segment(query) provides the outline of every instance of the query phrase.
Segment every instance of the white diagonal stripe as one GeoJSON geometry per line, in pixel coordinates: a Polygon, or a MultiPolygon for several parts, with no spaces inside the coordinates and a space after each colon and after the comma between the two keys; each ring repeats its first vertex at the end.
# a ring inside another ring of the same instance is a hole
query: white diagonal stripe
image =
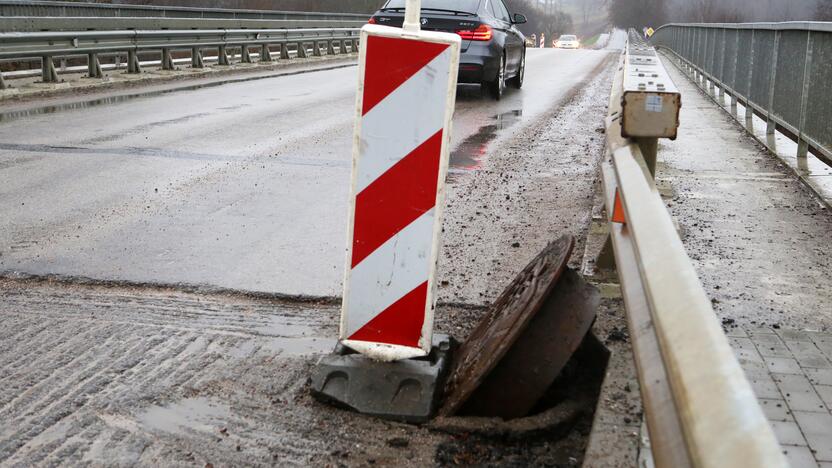
{"type": "Polygon", "coordinates": [[[360,192],[399,161],[437,132],[443,128],[446,106],[448,75],[450,69],[451,51],[449,47],[401,85],[363,116],[361,126],[360,155],[358,169],[356,193],[360,192]]]}
{"type": "Polygon", "coordinates": [[[429,279],[435,209],[431,209],[391,238],[352,269],[350,276],[349,294],[347,308],[346,338],[350,336],[398,300],[429,279]]]}

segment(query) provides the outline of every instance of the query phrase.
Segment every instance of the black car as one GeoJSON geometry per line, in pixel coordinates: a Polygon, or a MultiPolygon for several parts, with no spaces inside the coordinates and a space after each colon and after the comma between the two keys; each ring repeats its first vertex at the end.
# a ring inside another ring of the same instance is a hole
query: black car
{"type": "MultiPolygon", "coordinates": [[[[525,68],[525,38],[515,25],[527,22],[525,16],[518,14],[511,16],[502,0],[421,0],[421,29],[426,30],[453,32],[458,34],[462,37],[459,76],[459,83],[478,83],[490,90],[496,99],[501,99],[507,83],[519,89],[523,83],[525,68]]],[[[382,8],[371,17],[370,23],[388,26],[401,27],[403,23],[406,0],[388,0],[382,8]]]]}

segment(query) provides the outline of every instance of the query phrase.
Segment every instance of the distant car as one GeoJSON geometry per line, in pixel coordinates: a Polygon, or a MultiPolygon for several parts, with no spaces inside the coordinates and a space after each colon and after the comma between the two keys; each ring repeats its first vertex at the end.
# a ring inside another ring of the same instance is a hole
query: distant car
{"type": "Polygon", "coordinates": [[[555,43],[555,48],[570,49],[580,49],[580,42],[575,35],[561,35],[555,43]]]}
{"type": "MultiPolygon", "coordinates": [[[[518,89],[522,87],[525,71],[526,43],[524,35],[515,26],[526,22],[525,16],[521,14],[511,15],[502,0],[421,0],[421,29],[426,30],[454,32],[462,38],[458,83],[478,83],[490,91],[498,101],[503,95],[507,84],[518,89]]],[[[395,27],[402,27],[406,0],[387,0],[383,7],[370,18],[370,23],[395,27]]]]}

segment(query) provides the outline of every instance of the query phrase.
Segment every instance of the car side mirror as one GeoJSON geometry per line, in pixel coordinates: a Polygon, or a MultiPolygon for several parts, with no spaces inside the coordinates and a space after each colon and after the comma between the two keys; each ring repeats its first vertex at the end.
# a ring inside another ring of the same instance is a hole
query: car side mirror
{"type": "Polygon", "coordinates": [[[525,15],[519,14],[515,14],[514,17],[513,23],[516,24],[522,24],[527,22],[527,19],[525,15]]]}

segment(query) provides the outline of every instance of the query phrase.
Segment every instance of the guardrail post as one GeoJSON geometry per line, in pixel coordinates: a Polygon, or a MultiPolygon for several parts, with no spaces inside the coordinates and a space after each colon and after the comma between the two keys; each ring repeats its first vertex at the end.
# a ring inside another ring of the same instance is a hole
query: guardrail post
{"type": "Polygon", "coordinates": [[[204,61],[202,51],[199,47],[192,47],[192,68],[204,68],[204,61]]]}
{"type": "Polygon", "coordinates": [[[50,83],[58,81],[57,73],[55,69],[53,60],[51,56],[42,56],[42,81],[45,83],[50,83]]]}
{"type": "Polygon", "coordinates": [[[317,57],[321,57],[323,55],[321,50],[319,41],[315,40],[313,43],[313,56],[317,57]]]}
{"type": "Polygon", "coordinates": [[[173,60],[169,48],[163,48],[161,51],[161,65],[163,70],[174,70],[173,60]]]}
{"type": "Polygon", "coordinates": [[[225,66],[230,65],[229,56],[228,58],[227,49],[225,45],[219,45],[218,48],[218,65],[225,66]]]}
{"type": "Polygon", "coordinates": [[[251,58],[248,47],[245,43],[240,46],[241,52],[241,62],[244,63],[252,63],[251,58]]]}
{"type": "Polygon", "coordinates": [[[654,180],[656,173],[657,157],[658,139],[656,138],[633,138],[639,146],[646,164],[654,180]]]}
{"type": "Polygon", "coordinates": [[[281,44],[280,45],[280,59],[283,60],[287,60],[291,58],[289,52],[288,45],[287,43],[283,43],[281,44]]]}
{"type": "Polygon", "coordinates": [[[271,53],[268,44],[262,44],[261,47],[260,58],[260,62],[271,62],[272,60],[271,53]]]}
{"type": "Polygon", "coordinates": [[[345,47],[345,49],[347,53],[351,53],[354,52],[353,40],[346,40],[344,41],[345,47]]]}
{"type": "Polygon", "coordinates": [[[128,73],[141,73],[141,68],[137,52],[136,50],[128,50],[128,73]]]}
{"type": "Polygon", "coordinates": [[[777,73],[779,46],[781,35],[781,31],[775,31],[774,47],[772,54],[772,63],[770,77],[768,101],[766,110],[767,112],[767,120],[766,133],[770,135],[774,134],[776,127],[776,123],[773,117],[773,106],[777,73]]]}
{"type": "Polygon", "coordinates": [[[328,40],[326,41],[327,47],[327,55],[335,55],[334,44],[334,40],[328,40]]]}
{"type": "MultiPolygon", "coordinates": [[[[101,78],[103,74],[101,68],[97,53],[88,54],[88,78],[101,78]]],[[[52,63],[52,68],[54,72],[54,66],[52,63]]]]}
{"type": "Polygon", "coordinates": [[[304,44],[303,42],[298,42],[297,45],[297,54],[298,58],[308,58],[308,54],[304,44]]]}
{"type": "Polygon", "coordinates": [[[1,71],[0,74],[0,90],[4,90],[9,88],[8,87],[3,76],[1,71]]]}
{"type": "Polygon", "coordinates": [[[811,82],[810,78],[813,56],[814,37],[810,30],[807,34],[807,44],[804,67],[799,124],[798,133],[798,147],[797,151],[798,167],[802,169],[808,169],[808,165],[807,158],[809,145],[803,134],[807,118],[809,89],[811,82]]]}

